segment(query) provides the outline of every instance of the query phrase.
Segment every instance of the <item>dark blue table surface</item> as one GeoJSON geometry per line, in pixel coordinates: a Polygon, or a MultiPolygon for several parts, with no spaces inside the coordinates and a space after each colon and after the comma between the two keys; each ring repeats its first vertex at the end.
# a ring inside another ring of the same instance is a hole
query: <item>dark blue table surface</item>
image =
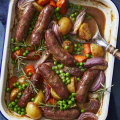
{"type": "MultiPolygon", "coordinates": [[[[114,87],[112,87],[111,95],[110,100],[109,110],[107,120],[120,120],[120,61],[116,59],[115,60],[115,64],[113,77],[113,81],[114,87]]],[[[2,23],[4,27],[6,27],[6,23],[7,15],[9,0],[0,0],[0,20],[2,23]]],[[[115,4],[117,6],[119,13],[120,11],[120,0],[112,0],[115,4]]],[[[118,39],[117,48],[120,49],[120,25],[119,27],[118,39]]],[[[4,120],[4,119],[0,113],[0,120],[4,120]]],[[[0,47],[2,47],[2,44],[0,44],[0,47]]]]}

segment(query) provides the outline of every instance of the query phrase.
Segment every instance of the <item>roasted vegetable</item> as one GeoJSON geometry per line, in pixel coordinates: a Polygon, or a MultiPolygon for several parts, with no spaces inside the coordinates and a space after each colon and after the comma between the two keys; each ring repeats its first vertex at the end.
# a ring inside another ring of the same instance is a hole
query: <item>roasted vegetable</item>
{"type": "Polygon", "coordinates": [[[38,105],[39,105],[39,103],[44,101],[44,95],[42,91],[40,90],[36,96],[35,95],[34,103],[38,105]]]}
{"type": "Polygon", "coordinates": [[[63,34],[61,35],[65,35],[71,31],[72,27],[72,23],[70,19],[66,17],[62,17],[58,22],[59,27],[59,31],[63,34]]]}
{"type": "Polygon", "coordinates": [[[86,57],[87,54],[91,54],[91,51],[90,44],[85,43],[84,45],[83,43],[84,54],[86,57]]]}
{"type": "Polygon", "coordinates": [[[91,45],[91,52],[93,57],[104,57],[104,51],[103,47],[97,45],[93,43],[91,45]]]}
{"type": "Polygon", "coordinates": [[[67,88],[70,93],[75,93],[75,77],[71,77],[71,83],[67,85],[67,88]]]}
{"type": "Polygon", "coordinates": [[[19,89],[17,88],[15,88],[11,91],[10,96],[10,101],[12,101],[16,98],[18,93],[19,93],[19,89]]]}
{"type": "Polygon", "coordinates": [[[73,43],[71,41],[67,40],[65,40],[62,45],[63,48],[70,53],[72,53],[74,48],[73,45],[73,43]]]}
{"type": "Polygon", "coordinates": [[[42,6],[43,6],[49,3],[50,0],[37,0],[37,3],[42,6]]]}
{"type": "Polygon", "coordinates": [[[39,3],[33,2],[34,7],[35,7],[38,12],[42,12],[40,11],[44,8],[38,4],[39,3]]]}
{"type": "Polygon", "coordinates": [[[26,110],[27,116],[28,116],[33,119],[40,119],[42,117],[42,113],[40,109],[36,104],[32,102],[28,102],[27,107],[26,105],[26,110]]]}
{"type": "Polygon", "coordinates": [[[26,76],[31,76],[35,73],[35,69],[33,65],[27,65],[25,68],[25,73],[28,75],[26,76]]]}
{"type": "Polygon", "coordinates": [[[56,99],[56,100],[60,100],[61,99],[51,87],[51,91],[50,89],[52,97],[56,99]]]}
{"type": "Polygon", "coordinates": [[[89,27],[87,23],[84,23],[80,26],[79,31],[79,37],[84,40],[90,40],[92,37],[92,35],[90,31],[89,27]]]}
{"type": "Polygon", "coordinates": [[[76,55],[74,57],[76,61],[80,63],[86,61],[87,59],[87,57],[86,56],[76,55]]]}
{"type": "Polygon", "coordinates": [[[18,79],[18,81],[20,84],[21,85],[25,84],[26,82],[26,77],[24,76],[20,76],[18,79]]]}

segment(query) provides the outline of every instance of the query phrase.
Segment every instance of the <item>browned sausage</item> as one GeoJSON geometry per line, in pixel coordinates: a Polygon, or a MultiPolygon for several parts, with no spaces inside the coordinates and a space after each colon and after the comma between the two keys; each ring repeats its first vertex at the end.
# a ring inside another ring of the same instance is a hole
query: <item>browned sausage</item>
{"type": "MultiPolygon", "coordinates": [[[[35,93],[32,86],[30,84],[24,91],[21,97],[18,102],[18,105],[21,107],[25,107],[27,104],[35,94],[35,93]]],[[[31,81],[32,83],[35,87],[39,89],[41,85],[42,80],[41,82],[41,76],[38,74],[36,73],[32,76],[31,81]]]]}
{"type": "Polygon", "coordinates": [[[58,42],[53,31],[50,29],[48,29],[45,34],[46,44],[50,52],[57,60],[62,62],[63,63],[67,66],[74,66],[74,60],[73,56],[69,54],[69,53],[59,46],[58,42]]]}
{"type": "Polygon", "coordinates": [[[63,99],[67,98],[68,96],[68,91],[64,84],[63,84],[61,80],[55,72],[47,65],[43,63],[44,64],[40,64],[42,65],[38,67],[39,70],[38,71],[41,75],[54,90],[58,95],[60,97],[63,99]]]}
{"type": "Polygon", "coordinates": [[[90,88],[90,87],[92,84],[94,80],[97,76],[99,72],[99,70],[87,70],[84,74],[82,78],[79,82],[77,86],[76,96],[76,100],[80,103],[84,103],[86,100],[87,95],[88,91],[90,88]]]}
{"type": "Polygon", "coordinates": [[[26,39],[28,31],[30,24],[31,21],[34,16],[35,12],[35,9],[32,3],[30,3],[25,9],[18,24],[18,25],[15,37],[15,41],[22,42],[26,39]]]}
{"type": "Polygon", "coordinates": [[[14,83],[16,83],[18,78],[16,76],[12,76],[12,77],[8,79],[8,85],[11,91],[14,87],[14,85],[13,87],[14,83]]]}
{"type": "Polygon", "coordinates": [[[54,14],[54,9],[51,5],[47,5],[42,11],[39,16],[38,19],[38,20],[32,33],[30,40],[31,40],[31,44],[34,45],[39,46],[41,39],[42,41],[43,35],[43,34],[49,23],[51,19],[53,12],[54,14]]]}
{"type": "Polygon", "coordinates": [[[54,110],[51,108],[44,107],[42,108],[41,108],[43,112],[43,114],[46,118],[60,120],[73,120],[79,117],[80,113],[78,109],[74,108],[62,111],[63,110],[54,110]]]}
{"type": "Polygon", "coordinates": [[[78,105],[80,104],[77,105],[81,108],[79,109],[84,109],[86,113],[87,112],[91,112],[96,114],[98,111],[100,107],[100,102],[96,99],[90,99],[90,101],[86,103],[82,104],[78,105]]]}

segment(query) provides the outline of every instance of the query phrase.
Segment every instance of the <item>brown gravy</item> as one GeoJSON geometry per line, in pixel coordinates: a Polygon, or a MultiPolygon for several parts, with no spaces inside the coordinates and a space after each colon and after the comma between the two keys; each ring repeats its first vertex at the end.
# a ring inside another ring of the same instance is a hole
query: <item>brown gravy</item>
{"type": "Polygon", "coordinates": [[[85,22],[89,23],[89,26],[91,33],[92,31],[93,36],[96,30],[95,27],[96,29],[95,24],[95,23],[94,18],[96,20],[97,23],[101,34],[104,38],[104,32],[106,19],[104,13],[100,10],[96,8],[92,7],[86,7],[88,8],[87,11],[88,14],[93,17],[94,19],[90,18],[91,19],[86,19],[85,22]]]}

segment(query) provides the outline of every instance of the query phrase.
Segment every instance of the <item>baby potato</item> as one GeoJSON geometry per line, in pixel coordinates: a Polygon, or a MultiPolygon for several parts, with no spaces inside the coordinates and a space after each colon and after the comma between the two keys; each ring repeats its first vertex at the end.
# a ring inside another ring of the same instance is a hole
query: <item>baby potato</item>
{"type": "Polygon", "coordinates": [[[92,56],[97,57],[104,57],[104,51],[103,47],[97,45],[92,43],[91,46],[91,48],[92,56]]]}
{"type": "Polygon", "coordinates": [[[18,93],[19,93],[19,89],[17,88],[15,88],[11,91],[10,96],[10,101],[12,101],[16,98],[18,93]]]}
{"type": "Polygon", "coordinates": [[[63,48],[70,53],[72,53],[74,48],[73,43],[71,41],[67,40],[65,40],[62,45],[63,48]]]}
{"type": "Polygon", "coordinates": [[[27,107],[26,105],[26,110],[27,116],[28,116],[33,119],[40,119],[42,117],[42,113],[40,109],[36,104],[32,102],[28,102],[27,107]]]}
{"type": "Polygon", "coordinates": [[[40,90],[36,96],[35,97],[34,103],[38,105],[39,105],[39,102],[43,102],[44,98],[44,95],[42,91],[40,90]]]}
{"type": "Polygon", "coordinates": [[[21,85],[25,84],[26,83],[25,79],[26,81],[26,77],[24,76],[20,76],[18,80],[18,81],[20,84],[21,85]]]}
{"type": "Polygon", "coordinates": [[[70,84],[67,85],[67,88],[70,93],[74,93],[75,91],[75,77],[71,77],[71,81],[70,84]]]}
{"type": "Polygon", "coordinates": [[[50,89],[52,97],[56,99],[56,100],[60,100],[61,99],[51,87],[51,91],[50,89]]]}
{"type": "Polygon", "coordinates": [[[58,22],[59,27],[59,31],[63,34],[61,35],[65,35],[71,31],[72,27],[72,23],[70,19],[66,17],[62,17],[58,22]]]}
{"type": "Polygon", "coordinates": [[[79,31],[79,37],[82,39],[86,40],[90,40],[92,37],[92,35],[90,31],[89,27],[87,23],[84,23],[80,26],[79,31]]]}

